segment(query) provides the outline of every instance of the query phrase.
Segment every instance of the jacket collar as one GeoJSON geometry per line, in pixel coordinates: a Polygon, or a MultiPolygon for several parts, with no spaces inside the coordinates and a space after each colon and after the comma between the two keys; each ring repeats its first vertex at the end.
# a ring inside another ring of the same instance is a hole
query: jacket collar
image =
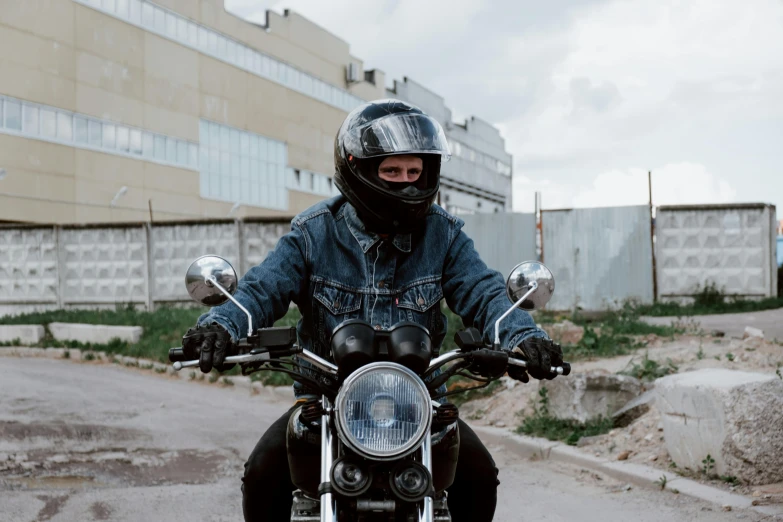
{"type": "MultiPolygon", "coordinates": [[[[343,217],[350,231],[359,244],[365,254],[370,248],[382,238],[379,235],[366,229],[364,224],[357,214],[355,209],[350,203],[346,203],[343,207],[343,217]]],[[[398,234],[393,237],[391,242],[398,250],[408,253],[411,251],[411,234],[398,234]]]]}

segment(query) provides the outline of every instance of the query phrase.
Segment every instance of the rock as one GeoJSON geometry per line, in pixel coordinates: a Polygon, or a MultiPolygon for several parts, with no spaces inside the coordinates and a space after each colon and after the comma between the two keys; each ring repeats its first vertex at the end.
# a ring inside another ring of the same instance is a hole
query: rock
{"type": "Polygon", "coordinates": [[[620,461],[627,460],[631,454],[632,452],[628,450],[626,450],[617,455],[617,460],[620,461]]]}
{"type": "Polygon", "coordinates": [[[653,440],[653,434],[649,434],[644,437],[644,439],[645,441],[650,442],[653,440]]]}
{"type": "Polygon", "coordinates": [[[753,485],[766,484],[783,481],[783,381],[774,375],[736,371],[725,369],[705,369],[664,377],[655,382],[658,395],[657,405],[662,415],[666,448],[677,467],[698,470],[703,468],[702,460],[708,455],[715,461],[712,473],[735,476],[742,482],[753,485]]]}
{"type": "Polygon", "coordinates": [[[632,488],[633,487],[629,484],[627,484],[623,487],[623,491],[630,491],[632,488]]]}
{"type": "Polygon", "coordinates": [[[108,344],[113,338],[118,338],[122,341],[133,343],[137,343],[140,339],[143,332],[143,328],[138,326],[119,326],[97,325],[74,323],[59,323],[55,322],[48,325],[50,331],[55,339],[60,341],[73,340],[84,343],[103,344],[108,344]]]}
{"type": "Polygon", "coordinates": [[[584,328],[575,324],[565,319],[563,322],[550,325],[546,330],[551,339],[563,345],[576,345],[581,341],[584,335],[584,328]]]}
{"type": "Polygon", "coordinates": [[[753,327],[747,326],[744,331],[743,335],[743,339],[747,339],[751,337],[764,338],[764,334],[762,330],[753,327]]]}
{"type": "Polygon", "coordinates": [[[722,510],[726,512],[730,512],[732,510],[732,506],[730,505],[723,505],[722,508],[722,510]]]}
{"type": "Polygon", "coordinates": [[[572,375],[567,378],[557,379],[550,381],[541,381],[539,386],[547,388],[548,392],[550,414],[557,418],[577,421],[582,423],[599,416],[608,417],[642,392],[642,383],[638,380],[629,376],[595,372],[572,375]]]}
{"type": "Polygon", "coordinates": [[[599,441],[603,437],[601,434],[596,436],[592,436],[582,437],[577,441],[576,446],[579,447],[584,447],[599,441]]]}
{"type": "Polygon", "coordinates": [[[0,325],[0,342],[8,343],[17,341],[21,344],[26,345],[36,344],[42,340],[45,334],[45,330],[43,325],[0,325]]]}
{"type": "Polygon", "coordinates": [[[641,395],[632,399],[621,408],[613,413],[612,416],[615,427],[625,427],[649,411],[650,405],[654,403],[656,397],[654,390],[649,390],[641,395]]]}
{"type": "Polygon", "coordinates": [[[494,424],[495,427],[503,428],[506,427],[506,423],[501,421],[499,421],[494,424]]]}
{"type": "Polygon", "coordinates": [[[725,337],[725,332],[723,331],[718,330],[715,330],[711,331],[710,335],[714,337],[725,337]]]}
{"type": "Polygon", "coordinates": [[[648,457],[648,461],[653,462],[657,461],[658,457],[657,455],[652,455],[648,457]]]}

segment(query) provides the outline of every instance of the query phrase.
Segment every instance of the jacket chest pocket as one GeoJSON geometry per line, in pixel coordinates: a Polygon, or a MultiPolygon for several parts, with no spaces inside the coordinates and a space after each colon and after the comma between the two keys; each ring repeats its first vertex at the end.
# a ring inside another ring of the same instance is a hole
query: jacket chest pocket
{"type": "Polygon", "coordinates": [[[317,283],[313,296],[317,304],[317,327],[319,340],[328,353],[332,331],[344,321],[360,317],[363,294],[350,291],[323,283],[317,283]]]}
{"type": "Polygon", "coordinates": [[[400,312],[399,319],[413,321],[423,325],[433,334],[439,330],[442,322],[439,304],[443,297],[443,293],[442,288],[439,282],[430,282],[415,285],[403,291],[399,296],[397,306],[400,312]]]}

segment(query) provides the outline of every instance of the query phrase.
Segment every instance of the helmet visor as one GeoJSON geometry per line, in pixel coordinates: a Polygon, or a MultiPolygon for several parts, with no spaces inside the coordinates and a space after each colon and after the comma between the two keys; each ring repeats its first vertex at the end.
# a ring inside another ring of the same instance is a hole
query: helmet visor
{"type": "Polygon", "coordinates": [[[433,119],[423,114],[397,114],[385,116],[351,130],[345,138],[345,148],[347,153],[357,158],[361,159],[396,154],[415,153],[438,154],[442,157],[441,161],[448,161],[451,156],[446,137],[439,123],[433,119]]]}

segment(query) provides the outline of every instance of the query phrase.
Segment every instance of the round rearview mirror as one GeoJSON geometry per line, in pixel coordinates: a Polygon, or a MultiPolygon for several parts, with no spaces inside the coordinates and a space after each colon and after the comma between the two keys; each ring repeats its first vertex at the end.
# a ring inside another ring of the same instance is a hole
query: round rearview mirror
{"type": "Polygon", "coordinates": [[[212,255],[206,255],[195,260],[187,270],[185,281],[187,291],[193,300],[207,306],[216,306],[226,302],[229,298],[211,281],[212,277],[223,289],[232,294],[236,291],[238,278],[234,269],[230,263],[221,257],[212,255]]]}
{"type": "Polygon", "coordinates": [[[538,285],[537,289],[523,301],[520,307],[526,310],[534,310],[539,309],[546,305],[551,298],[555,288],[554,278],[550,270],[542,263],[535,261],[526,261],[513,268],[507,279],[506,288],[508,297],[512,303],[516,303],[520,299],[531,289],[531,282],[535,281],[538,285]]]}

